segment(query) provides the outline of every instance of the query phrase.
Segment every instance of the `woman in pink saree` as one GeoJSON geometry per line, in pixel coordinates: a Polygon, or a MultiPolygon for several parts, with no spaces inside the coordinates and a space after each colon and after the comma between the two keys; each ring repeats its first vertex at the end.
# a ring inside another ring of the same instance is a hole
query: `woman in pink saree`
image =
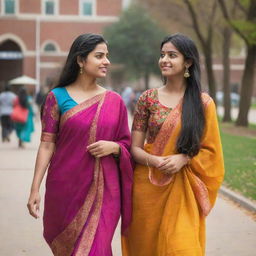
{"type": "Polygon", "coordinates": [[[108,91],[96,84],[96,78],[105,76],[107,67],[109,64],[107,46],[102,36],[91,34],[86,34],[78,37],[74,42],[72,46],[58,86],[49,93],[44,104],[42,114],[42,134],[28,206],[31,215],[37,218],[40,200],[39,189],[44,174],[49,164],[46,182],[45,204],[43,221],[44,225],[44,236],[54,255],[61,256],[78,256],[82,255],[97,256],[112,256],[111,241],[121,213],[122,217],[122,233],[124,234],[131,218],[131,202],[132,168],[131,159],[129,151],[130,143],[130,134],[128,126],[126,108],[120,96],[112,91],[108,91]],[[68,77],[68,73],[73,73],[68,77]]]}

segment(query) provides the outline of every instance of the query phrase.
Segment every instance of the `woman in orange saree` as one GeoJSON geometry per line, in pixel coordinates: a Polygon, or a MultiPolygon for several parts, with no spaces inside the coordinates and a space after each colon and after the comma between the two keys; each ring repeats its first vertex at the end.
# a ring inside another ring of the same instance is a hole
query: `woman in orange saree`
{"type": "Polygon", "coordinates": [[[165,39],[161,46],[161,54],[159,63],[162,73],[166,80],[165,87],[148,90],[142,94],[137,104],[132,131],[132,153],[137,164],[134,173],[133,198],[133,210],[132,221],[129,227],[126,237],[122,237],[122,244],[123,256],[205,256],[205,218],[209,213],[215,202],[218,189],[223,179],[224,169],[221,144],[215,107],[214,102],[208,94],[201,92],[200,83],[199,56],[193,41],[181,34],[175,34],[165,39]]]}

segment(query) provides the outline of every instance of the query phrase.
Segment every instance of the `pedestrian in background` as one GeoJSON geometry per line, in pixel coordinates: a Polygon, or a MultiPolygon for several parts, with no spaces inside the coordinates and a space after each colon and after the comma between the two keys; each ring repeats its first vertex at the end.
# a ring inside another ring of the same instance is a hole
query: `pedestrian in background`
{"type": "Polygon", "coordinates": [[[38,218],[40,200],[39,187],[49,164],[46,182],[46,188],[44,214],[44,236],[54,255],[63,256],[77,255],[112,256],[111,241],[122,210],[122,232],[126,232],[131,216],[131,204],[132,168],[129,150],[130,144],[130,132],[128,126],[126,107],[120,96],[115,92],[107,90],[98,84],[96,79],[105,77],[110,63],[108,59],[108,50],[106,42],[102,36],[93,34],[82,34],[74,41],[71,48],[57,87],[48,93],[42,109],[42,134],[35,168],[35,172],[28,204],[28,208],[32,216],[38,218]]]}
{"type": "Polygon", "coordinates": [[[6,85],[5,87],[5,91],[1,93],[0,94],[0,112],[2,131],[2,142],[9,142],[10,140],[10,135],[13,129],[13,123],[10,117],[13,111],[13,108],[14,100],[16,97],[16,95],[10,90],[10,86],[6,85]]]}
{"type": "Polygon", "coordinates": [[[34,131],[34,123],[33,119],[34,115],[33,108],[33,101],[32,96],[28,95],[27,91],[25,87],[21,87],[18,91],[18,96],[14,101],[14,112],[16,107],[27,109],[27,115],[26,119],[22,122],[14,120],[14,127],[19,141],[18,144],[19,148],[24,148],[24,142],[30,142],[31,140],[31,135],[34,131]]]}
{"type": "Polygon", "coordinates": [[[224,169],[222,151],[215,105],[211,97],[207,94],[201,92],[199,56],[196,46],[192,40],[181,34],[175,34],[165,38],[161,45],[161,50],[159,62],[159,66],[165,81],[164,86],[146,91],[140,97],[136,107],[132,131],[132,153],[137,164],[134,173],[133,200],[133,218],[126,237],[122,238],[123,256],[165,256],[169,255],[176,256],[200,256],[205,255],[205,218],[209,213],[215,202],[218,190],[223,179],[224,169]]]}
{"type": "Polygon", "coordinates": [[[133,89],[130,87],[128,86],[124,88],[121,94],[123,100],[128,110],[132,113],[133,113],[133,101],[135,97],[135,95],[133,89]]]}

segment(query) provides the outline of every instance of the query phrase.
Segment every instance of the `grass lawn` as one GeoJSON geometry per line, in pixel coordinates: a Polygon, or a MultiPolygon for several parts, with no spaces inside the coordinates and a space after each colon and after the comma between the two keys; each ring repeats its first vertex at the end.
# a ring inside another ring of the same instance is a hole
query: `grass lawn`
{"type": "Polygon", "coordinates": [[[226,174],[225,175],[224,184],[228,187],[243,194],[245,196],[252,199],[256,200],[256,137],[244,136],[235,135],[231,133],[228,133],[226,130],[221,132],[225,163],[226,174]]]}

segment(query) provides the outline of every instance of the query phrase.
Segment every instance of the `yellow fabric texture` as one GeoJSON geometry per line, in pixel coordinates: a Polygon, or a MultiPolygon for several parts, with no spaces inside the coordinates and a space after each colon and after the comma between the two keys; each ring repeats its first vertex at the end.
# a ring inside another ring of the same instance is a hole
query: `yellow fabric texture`
{"type": "MultiPolygon", "coordinates": [[[[199,154],[192,158],[191,162],[174,175],[169,185],[159,186],[152,184],[149,180],[149,171],[147,166],[137,164],[134,173],[133,200],[133,217],[127,235],[122,237],[122,256],[201,256],[205,255],[205,217],[213,206],[224,175],[224,163],[215,106],[213,101],[209,96],[205,105],[205,128],[201,143],[201,148],[199,154]]],[[[175,144],[180,131],[181,126],[179,117],[175,128],[171,133],[162,153],[163,156],[175,154],[175,144]]],[[[145,150],[151,154],[154,144],[145,144],[145,150]]],[[[160,171],[154,170],[153,172],[156,178],[161,177],[160,171]]]]}

